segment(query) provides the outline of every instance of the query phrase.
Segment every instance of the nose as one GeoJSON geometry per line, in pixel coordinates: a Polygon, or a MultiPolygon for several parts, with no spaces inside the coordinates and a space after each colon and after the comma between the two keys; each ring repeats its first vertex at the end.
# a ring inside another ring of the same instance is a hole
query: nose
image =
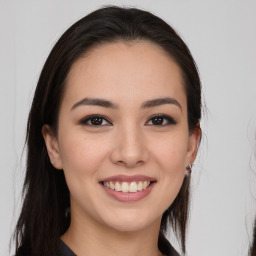
{"type": "Polygon", "coordinates": [[[112,162],[118,165],[127,167],[128,168],[132,168],[140,166],[144,164],[148,161],[149,157],[149,153],[147,149],[146,140],[143,135],[139,128],[128,126],[130,127],[125,127],[121,129],[115,134],[115,138],[113,144],[113,149],[110,157],[112,162]]]}

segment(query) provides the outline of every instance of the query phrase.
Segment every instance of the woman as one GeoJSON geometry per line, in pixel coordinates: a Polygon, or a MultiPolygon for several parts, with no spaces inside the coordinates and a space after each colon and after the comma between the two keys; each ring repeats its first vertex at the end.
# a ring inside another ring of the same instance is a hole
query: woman
{"type": "Polygon", "coordinates": [[[27,168],[24,186],[24,202],[16,229],[16,255],[148,255],[179,255],[164,236],[169,222],[180,239],[183,253],[185,253],[186,228],[188,214],[191,165],[195,159],[201,134],[200,126],[201,110],[201,89],[199,77],[195,63],[186,45],[171,27],[159,18],[147,12],[132,8],[106,7],[93,12],[71,26],[61,37],[54,47],[45,63],[38,82],[29,116],[27,128],[27,168]]]}

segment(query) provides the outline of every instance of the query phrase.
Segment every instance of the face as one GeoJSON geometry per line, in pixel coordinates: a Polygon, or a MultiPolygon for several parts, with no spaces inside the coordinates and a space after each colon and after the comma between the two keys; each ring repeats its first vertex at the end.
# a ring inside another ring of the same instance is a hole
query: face
{"type": "Polygon", "coordinates": [[[173,202],[179,191],[183,181],[187,165],[193,162],[196,152],[198,137],[195,133],[189,133],[187,119],[187,108],[186,97],[179,67],[165,51],[154,45],[146,42],[126,43],[115,43],[102,45],[92,50],[73,64],[72,68],[69,74],[59,114],[57,135],[53,135],[49,126],[44,126],[43,133],[51,161],[55,163],[56,169],[63,169],[70,192],[72,221],[75,215],[78,219],[120,231],[135,231],[143,229],[160,221],[163,213],[173,202]]]}

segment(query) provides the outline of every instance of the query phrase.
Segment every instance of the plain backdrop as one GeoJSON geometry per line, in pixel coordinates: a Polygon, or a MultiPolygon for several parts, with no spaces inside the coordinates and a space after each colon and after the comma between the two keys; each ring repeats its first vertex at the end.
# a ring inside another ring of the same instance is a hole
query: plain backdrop
{"type": "Polygon", "coordinates": [[[240,256],[247,255],[256,208],[255,132],[256,128],[256,0],[178,0],[106,1],[102,0],[86,1],[65,1],[43,0],[39,1],[7,0],[0,2],[0,111],[1,115],[0,136],[0,256],[11,255],[8,245],[20,208],[21,198],[20,194],[24,175],[24,162],[25,150],[22,158],[27,116],[40,71],[46,58],[57,39],[70,25],[93,10],[104,5],[114,4],[124,6],[133,6],[148,10],[161,17],[175,28],[188,45],[198,65],[201,75],[205,105],[202,127],[204,134],[198,158],[193,169],[192,199],[187,248],[188,256],[240,256]]]}

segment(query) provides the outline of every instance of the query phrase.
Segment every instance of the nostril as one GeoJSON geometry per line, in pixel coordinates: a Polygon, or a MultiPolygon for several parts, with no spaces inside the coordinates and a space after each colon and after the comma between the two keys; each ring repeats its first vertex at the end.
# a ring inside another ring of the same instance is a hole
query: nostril
{"type": "Polygon", "coordinates": [[[124,166],[126,164],[122,161],[118,161],[115,163],[121,166],[124,166]]]}

